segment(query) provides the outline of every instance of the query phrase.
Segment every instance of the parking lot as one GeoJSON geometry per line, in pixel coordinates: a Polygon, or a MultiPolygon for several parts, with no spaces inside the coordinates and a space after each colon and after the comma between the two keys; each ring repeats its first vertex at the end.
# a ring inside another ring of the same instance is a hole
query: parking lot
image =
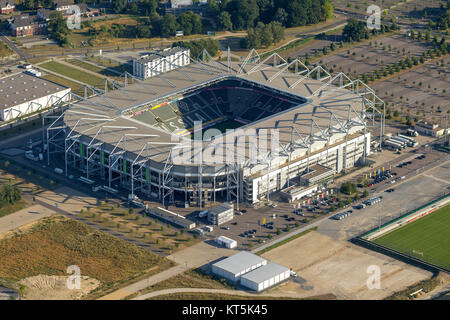
{"type": "MultiPolygon", "coordinates": [[[[295,213],[293,204],[272,200],[270,201],[277,206],[275,207],[264,205],[257,209],[250,206],[240,206],[240,210],[235,212],[234,219],[219,226],[213,226],[213,231],[206,234],[204,238],[215,238],[219,236],[225,236],[237,241],[238,248],[245,249],[251,248],[282,235],[288,232],[305,225],[321,216],[323,211],[327,212],[329,208],[328,205],[319,204],[315,205],[311,201],[310,209],[303,207],[295,213]]],[[[198,211],[194,211],[186,216],[196,221],[198,225],[208,225],[207,218],[201,218],[196,217],[198,211]]],[[[176,208],[176,212],[183,214],[182,211],[188,210],[176,208]]],[[[330,199],[329,202],[336,201],[330,199]]]]}

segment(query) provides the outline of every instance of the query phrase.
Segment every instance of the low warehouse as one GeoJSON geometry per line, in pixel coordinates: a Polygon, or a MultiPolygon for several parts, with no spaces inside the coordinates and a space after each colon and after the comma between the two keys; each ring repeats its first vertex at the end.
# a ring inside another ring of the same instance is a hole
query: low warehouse
{"type": "Polygon", "coordinates": [[[242,251],[232,256],[213,264],[212,267],[212,272],[217,275],[226,279],[233,282],[238,282],[241,276],[251,271],[261,267],[267,264],[267,260],[259,256],[246,251],[242,251]]]}
{"type": "Polygon", "coordinates": [[[290,276],[290,270],[287,268],[278,264],[271,262],[255,270],[245,274],[241,278],[241,285],[255,291],[261,291],[273,286],[289,278],[290,276]]]}
{"type": "Polygon", "coordinates": [[[30,75],[26,73],[20,73],[5,77],[0,79],[0,121],[9,121],[19,117],[51,107],[55,105],[69,100],[69,93],[71,89],[48,80],[30,75]]]}
{"type": "Polygon", "coordinates": [[[195,228],[196,224],[192,221],[182,216],[170,211],[160,207],[153,207],[148,209],[148,211],[150,215],[158,218],[169,223],[171,223],[179,227],[191,230],[191,229],[195,228]]]}

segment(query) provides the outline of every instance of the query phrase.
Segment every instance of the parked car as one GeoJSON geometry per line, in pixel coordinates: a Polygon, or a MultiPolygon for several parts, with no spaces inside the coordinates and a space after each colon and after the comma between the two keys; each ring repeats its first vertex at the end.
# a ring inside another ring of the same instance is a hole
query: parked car
{"type": "Polygon", "coordinates": [[[388,189],[384,192],[386,192],[390,193],[395,191],[395,189],[393,188],[389,188],[391,189],[388,189]]]}
{"type": "Polygon", "coordinates": [[[223,226],[223,227],[220,228],[226,230],[227,230],[231,229],[227,226],[223,226]]]}

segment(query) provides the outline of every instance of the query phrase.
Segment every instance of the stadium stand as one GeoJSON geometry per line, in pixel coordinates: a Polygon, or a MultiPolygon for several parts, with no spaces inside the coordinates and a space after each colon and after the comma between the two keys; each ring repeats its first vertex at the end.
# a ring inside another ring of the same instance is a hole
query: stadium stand
{"type": "Polygon", "coordinates": [[[229,119],[231,124],[236,118],[241,125],[265,118],[304,102],[302,101],[290,101],[281,97],[275,96],[263,88],[257,88],[242,81],[231,80],[219,81],[215,85],[211,85],[206,89],[199,89],[172,100],[159,101],[145,110],[132,115],[136,120],[144,122],[150,125],[157,126],[170,132],[181,131],[188,133],[192,131],[194,126],[194,121],[202,121],[204,126],[214,126],[215,123],[223,124],[217,128],[224,128],[224,124],[229,119]]]}

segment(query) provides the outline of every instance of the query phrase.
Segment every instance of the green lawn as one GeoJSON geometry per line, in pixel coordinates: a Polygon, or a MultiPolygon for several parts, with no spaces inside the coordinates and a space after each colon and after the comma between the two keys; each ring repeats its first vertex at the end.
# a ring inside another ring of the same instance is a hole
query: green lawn
{"type": "Polygon", "coordinates": [[[239,122],[232,119],[231,119],[224,121],[210,127],[210,128],[214,128],[217,129],[223,133],[226,133],[226,130],[229,129],[229,130],[238,128],[244,126],[244,124],[239,122]]]}
{"type": "Polygon", "coordinates": [[[399,251],[444,268],[450,269],[450,205],[448,205],[418,220],[408,224],[373,241],[374,242],[389,248],[399,251]]]}
{"type": "Polygon", "coordinates": [[[80,81],[89,85],[94,86],[98,84],[102,81],[102,78],[96,76],[78,69],[70,67],[66,65],[56,62],[52,61],[39,65],[42,67],[49,70],[54,72],[76,80],[80,81]]]}
{"type": "Polygon", "coordinates": [[[58,76],[53,74],[48,74],[42,77],[42,78],[52,81],[70,88],[72,89],[72,92],[75,92],[81,88],[82,86],[81,84],[74,82],[64,78],[58,76]]]}

